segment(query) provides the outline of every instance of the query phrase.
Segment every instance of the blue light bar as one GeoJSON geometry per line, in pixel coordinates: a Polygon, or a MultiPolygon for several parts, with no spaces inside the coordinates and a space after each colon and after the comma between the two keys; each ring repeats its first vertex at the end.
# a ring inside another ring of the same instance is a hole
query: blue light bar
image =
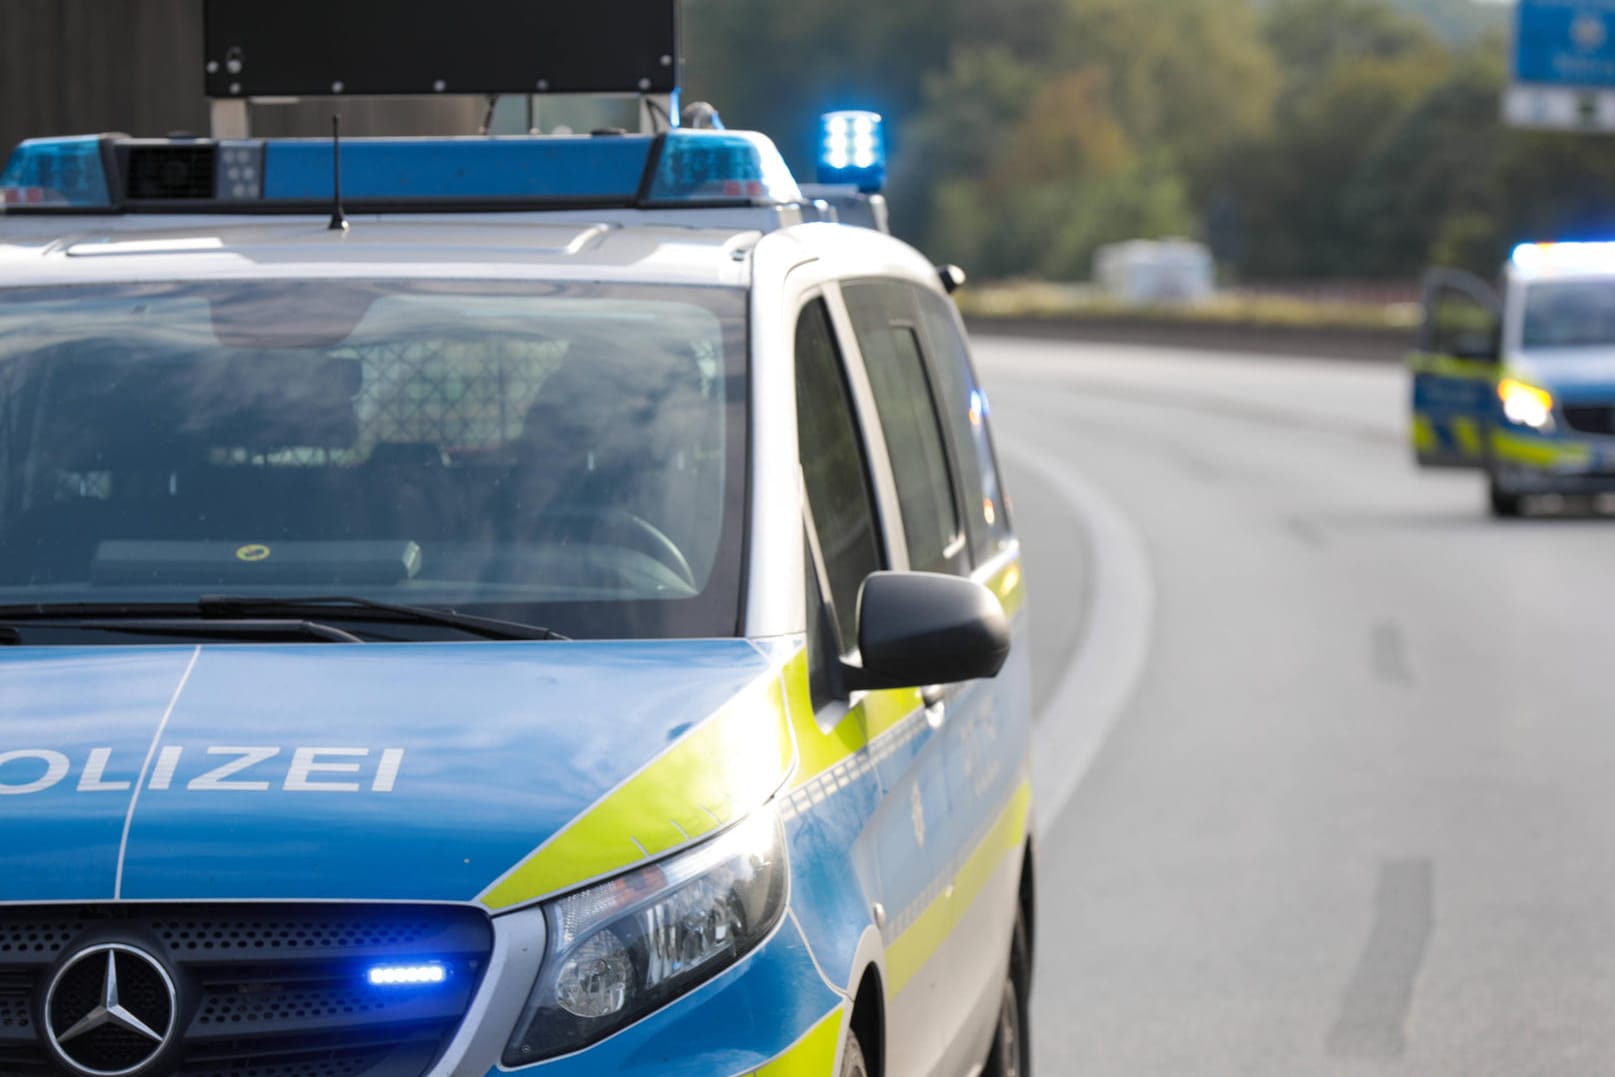
{"type": "Polygon", "coordinates": [[[817,177],[821,184],[852,184],[867,193],[879,192],[885,184],[886,156],[882,117],[877,113],[866,111],[837,111],[824,114],[820,121],[821,139],[817,177]]]}
{"type": "Polygon", "coordinates": [[[367,981],[373,986],[421,986],[441,984],[447,980],[447,969],[439,962],[430,962],[410,965],[380,965],[371,967],[367,972],[367,981]]]}
{"type": "MultiPolygon", "coordinates": [[[[421,212],[463,210],[732,206],[770,206],[803,202],[802,194],[774,143],[758,134],[725,130],[675,130],[662,135],[562,137],[354,138],[340,143],[342,199],[355,212],[421,212]]],[[[306,212],[333,199],[333,144],[329,139],[141,140],[102,137],[33,140],[18,147],[0,181],[0,207],[16,211],[89,210],[185,213],[306,212]]]]}
{"type": "Polygon", "coordinates": [[[0,179],[0,208],[16,206],[45,206],[87,208],[109,208],[111,204],[101,135],[25,140],[14,150],[0,179]]]}
{"type": "Polygon", "coordinates": [[[765,137],[751,132],[724,130],[677,130],[667,133],[645,201],[649,204],[720,202],[718,203],[785,204],[800,202],[804,199],[789,169],[773,143],[765,137]]]}
{"type": "MultiPolygon", "coordinates": [[[[638,194],[654,139],[648,136],[539,138],[350,139],[341,143],[343,197],[347,201],[382,200],[404,201],[533,199],[542,201],[629,202],[638,194]]],[[[277,140],[266,143],[263,198],[266,202],[330,199],[332,191],[332,143],[328,140],[277,140]]]]}
{"type": "Polygon", "coordinates": [[[1523,243],[1515,247],[1511,256],[1512,264],[1526,272],[1579,271],[1594,271],[1599,272],[1615,270],[1615,242],[1595,242],[1580,242],[1523,243]]]}

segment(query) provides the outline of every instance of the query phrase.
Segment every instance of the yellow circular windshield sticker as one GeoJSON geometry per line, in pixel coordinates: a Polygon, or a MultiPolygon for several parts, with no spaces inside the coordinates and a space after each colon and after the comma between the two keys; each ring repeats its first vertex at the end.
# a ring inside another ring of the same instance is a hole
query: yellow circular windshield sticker
{"type": "Polygon", "coordinates": [[[240,547],[235,551],[235,555],[238,560],[245,562],[257,562],[267,559],[271,553],[270,547],[259,544],[248,544],[240,547]]]}

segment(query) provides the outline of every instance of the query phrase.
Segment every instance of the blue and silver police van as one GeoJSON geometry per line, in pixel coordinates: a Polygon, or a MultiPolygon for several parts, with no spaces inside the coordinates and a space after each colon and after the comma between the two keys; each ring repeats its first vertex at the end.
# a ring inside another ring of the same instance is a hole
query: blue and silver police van
{"type": "MultiPolygon", "coordinates": [[[[1034,920],[1026,581],[966,336],[939,269],[890,235],[836,221],[835,205],[805,197],[770,141],[756,134],[676,124],[677,20],[671,6],[495,4],[506,33],[470,17],[429,58],[349,56],[365,29],[305,1],[271,5],[209,4],[207,78],[224,138],[41,137],[18,146],[0,176],[0,1070],[7,1077],[303,1077],[1026,1074],[1034,920]],[[620,90],[638,100],[646,128],[576,136],[261,139],[244,128],[252,96],[436,92],[455,63],[478,94],[620,90]]],[[[838,113],[822,127],[824,179],[866,206],[883,167],[878,115],[838,113]]]]}
{"type": "Polygon", "coordinates": [[[1426,275],[1420,344],[1409,362],[1413,374],[1412,439],[1421,466],[1478,469],[1486,473],[1490,511],[1501,518],[1521,515],[1526,499],[1538,495],[1586,496],[1615,493],[1615,242],[1524,243],[1513,250],[1499,289],[1462,270],[1436,270],[1426,275]]]}

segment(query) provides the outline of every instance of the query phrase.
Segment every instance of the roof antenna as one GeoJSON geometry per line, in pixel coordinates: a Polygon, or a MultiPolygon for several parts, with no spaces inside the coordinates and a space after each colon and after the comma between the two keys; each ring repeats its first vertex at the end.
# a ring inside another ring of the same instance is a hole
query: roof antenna
{"type": "Polygon", "coordinates": [[[349,223],[343,211],[341,191],[340,144],[340,124],[339,115],[332,114],[333,165],[333,205],[328,230],[346,232],[349,228],[349,223]]]}

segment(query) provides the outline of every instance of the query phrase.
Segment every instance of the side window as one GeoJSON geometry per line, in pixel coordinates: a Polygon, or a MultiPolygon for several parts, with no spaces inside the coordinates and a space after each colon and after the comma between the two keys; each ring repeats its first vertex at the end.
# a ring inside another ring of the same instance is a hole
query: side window
{"type": "Polygon", "coordinates": [[[965,543],[939,417],[941,409],[927,373],[913,308],[904,284],[893,282],[858,282],[842,288],[865,361],[894,474],[911,567],[919,571],[960,572],[967,566],[965,543]]]}
{"type": "Polygon", "coordinates": [[[1444,279],[1427,280],[1424,301],[1424,324],[1421,331],[1421,346],[1426,352],[1444,356],[1482,360],[1494,359],[1500,326],[1493,299],[1482,282],[1450,271],[1444,279]]]}
{"type": "Polygon", "coordinates": [[[1010,539],[1009,519],[989,430],[986,398],[976,382],[967,347],[950,302],[934,292],[917,289],[921,319],[948,427],[955,449],[965,501],[965,520],[972,552],[978,564],[992,558],[1010,539]]]}
{"type": "Polygon", "coordinates": [[[842,651],[851,651],[856,644],[856,602],[864,578],[884,566],[865,459],[841,360],[824,302],[817,299],[801,312],[795,334],[796,379],[800,459],[815,532],[827,579],[842,651]]]}

